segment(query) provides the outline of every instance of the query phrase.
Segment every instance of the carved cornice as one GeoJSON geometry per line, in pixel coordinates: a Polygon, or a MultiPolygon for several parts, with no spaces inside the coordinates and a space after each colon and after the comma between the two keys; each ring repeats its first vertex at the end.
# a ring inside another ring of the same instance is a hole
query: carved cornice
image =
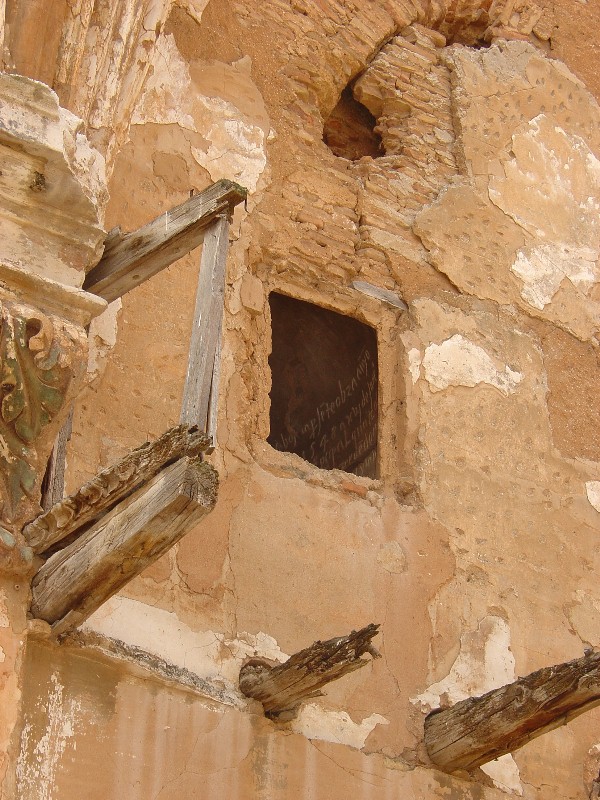
{"type": "Polygon", "coordinates": [[[44,313],[60,317],[78,326],[85,327],[107,307],[107,302],[96,295],[58,282],[31,272],[15,265],[0,261],[0,301],[16,301],[34,306],[44,313]]]}
{"type": "Polygon", "coordinates": [[[81,286],[86,271],[95,265],[101,256],[105,234],[102,224],[103,209],[107,200],[103,157],[91,147],[83,135],[81,121],[67,110],[60,107],[55,93],[42,83],[17,75],[0,73],[0,155],[2,162],[0,173],[0,237],[2,241],[2,258],[31,272],[76,287],[81,286]]]}

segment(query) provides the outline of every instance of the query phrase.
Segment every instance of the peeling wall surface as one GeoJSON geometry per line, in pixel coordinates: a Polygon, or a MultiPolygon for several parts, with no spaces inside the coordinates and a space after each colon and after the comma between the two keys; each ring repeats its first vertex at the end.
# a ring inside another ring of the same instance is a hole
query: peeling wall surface
{"type": "MultiPolygon", "coordinates": [[[[370,800],[499,800],[512,795],[532,800],[571,800],[600,797],[600,712],[597,708],[472,773],[445,774],[431,765],[422,738],[427,712],[494,689],[545,666],[570,661],[600,643],[600,215],[600,74],[597,68],[600,10],[596,0],[122,0],[62,0],[51,6],[38,0],[6,0],[3,68],[47,83],[105,161],[109,194],[104,227],[134,230],[223,177],[248,187],[248,202],[235,208],[228,252],[216,449],[208,458],[220,474],[218,505],[181,542],[99,609],[76,634],[57,644],[42,625],[31,624],[13,706],[0,714],[18,718],[4,788],[6,800],[370,800]],[[271,323],[268,297],[273,290],[354,317],[376,329],[378,346],[378,479],[321,469],[269,445],[271,323]],[[309,700],[292,722],[273,722],[238,689],[239,668],[252,656],[279,663],[313,642],[345,634],[373,622],[382,624],[375,643],[383,656],[309,700]],[[379,155],[335,156],[322,137],[331,118],[338,147],[362,142],[351,110],[359,104],[380,139],[379,155]],[[402,297],[409,311],[355,289],[358,280],[402,297]]],[[[91,323],[87,383],[76,403],[67,457],[67,492],[179,421],[200,259],[197,250],[125,295],[91,323]]],[[[25,638],[12,584],[0,587],[0,627],[25,638]]]]}

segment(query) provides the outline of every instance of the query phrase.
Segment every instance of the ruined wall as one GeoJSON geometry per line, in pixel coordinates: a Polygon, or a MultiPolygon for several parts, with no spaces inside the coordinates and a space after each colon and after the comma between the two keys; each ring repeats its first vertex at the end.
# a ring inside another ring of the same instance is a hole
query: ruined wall
{"type": "MultiPolygon", "coordinates": [[[[597,391],[599,301],[600,87],[592,57],[600,15],[593,2],[403,2],[191,0],[174,3],[69,3],[47,23],[54,35],[34,37],[37,4],[6,1],[5,64],[52,84],[64,105],[82,117],[89,137],[107,157],[110,197],[106,225],[132,230],[222,176],[249,188],[248,207],[236,209],[228,266],[217,450],[211,457],[221,476],[217,509],[174,549],[92,617],[78,638],[58,646],[42,637],[30,638],[26,658],[15,792],[24,800],[187,798],[499,798],[512,794],[534,799],[591,797],[600,768],[597,710],[470,775],[448,776],[431,768],[422,744],[424,714],[433,707],[486,691],[545,665],[567,661],[600,642],[597,540],[600,522],[600,402],[597,391]],[[268,295],[273,290],[358,318],[376,329],[379,349],[379,479],[321,470],[268,446],[271,330],[268,295]],[[313,642],[372,622],[381,622],[380,660],[329,688],[291,723],[271,723],[238,692],[237,673],[244,658],[257,654],[277,661],[313,642]],[[382,143],[378,154],[337,157],[322,139],[333,112],[338,147],[362,142],[337,102],[348,85],[355,101],[370,111],[382,143]],[[356,291],[356,279],[401,295],[409,311],[356,291]]],[[[94,323],[89,383],[77,405],[68,456],[68,483],[71,490],[146,438],[156,437],[178,421],[199,261],[194,253],[124,297],[94,323]]]]}

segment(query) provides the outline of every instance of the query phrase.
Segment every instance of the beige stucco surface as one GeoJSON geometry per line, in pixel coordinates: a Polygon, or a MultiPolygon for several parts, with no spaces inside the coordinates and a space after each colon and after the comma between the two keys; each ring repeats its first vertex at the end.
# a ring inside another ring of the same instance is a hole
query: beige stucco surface
{"type": "MultiPolygon", "coordinates": [[[[430,709],[493,689],[543,666],[573,659],[600,642],[600,451],[598,386],[600,147],[600,84],[592,63],[600,12],[592,2],[486,3],[193,0],[136,3],[122,0],[65,16],[44,49],[26,38],[41,4],[13,4],[8,43],[15,69],[53,85],[62,104],[83,118],[86,134],[107,160],[109,196],[105,226],[133,230],[223,176],[249,187],[248,204],[235,210],[228,261],[217,446],[210,459],[221,475],[216,509],[173,549],[88,620],[78,640],[57,645],[37,630],[30,635],[22,677],[22,706],[12,750],[17,765],[14,794],[23,800],[311,799],[373,798],[491,800],[513,795],[535,800],[589,798],[600,771],[598,709],[472,775],[446,775],[433,768],[423,746],[423,719],[430,709]],[[274,290],[356,317],[377,330],[379,354],[379,479],[323,470],[268,446],[271,332],[267,294],[274,290]],[[273,723],[238,691],[237,676],[245,657],[257,655],[279,661],[316,640],[343,634],[371,622],[382,624],[376,643],[383,657],[330,687],[291,723],[273,723]],[[322,140],[323,125],[350,79],[361,73],[359,97],[378,118],[387,154],[353,162],[334,156],[322,140]],[[397,292],[409,304],[406,312],[351,288],[357,279],[397,292]],[[483,6],[496,21],[491,46],[474,47],[483,6]],[[135,647],[170,665],[171,681],[140,663],[135,647]],[[72,37],[87,24],[78,52],[72,37]]],[[[156,438],[179,419],[199,262],[197,251],[126,295],[93,323],[87,385],[78,398],[67,459],[70,491],[146,439],[156,438]]]]}

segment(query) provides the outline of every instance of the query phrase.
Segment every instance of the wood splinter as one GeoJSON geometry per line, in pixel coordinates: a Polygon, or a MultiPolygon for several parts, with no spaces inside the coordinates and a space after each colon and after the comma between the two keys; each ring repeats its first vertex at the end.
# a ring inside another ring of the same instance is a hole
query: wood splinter
{"type": "Polygon", "coordinates": [[[281,721],[287,721],[295,717],[302,702],[313,697],[322,696],[321,687],[368,664],[371,660],[360,658],[366,652],[374,658],[381,657],[371,641],[378,632],[380,625],[370,624],[365,627],[346,636],[331,639],[325,642],[317,641],[309,647],[293,655],[285,663],[275,666],[265,659],[253,658],[241,667],[239,681],[240,689],[244,695],[261,702],[267,717],[281,721]]]}
{"type": "Polygon", "coordinates": [[[518,749],[533,739],[564,724],[593,707],[600,705],[600,652],[591,649],[585,656],[566,663],[544,668],[519,679],[515,682],[489,692],[481,696],[464,700],[449,708],[432,711],[425,720],[425,742],[429,756],[435,765],[447,771],[470,770],[508,753],[518,749]]]}

